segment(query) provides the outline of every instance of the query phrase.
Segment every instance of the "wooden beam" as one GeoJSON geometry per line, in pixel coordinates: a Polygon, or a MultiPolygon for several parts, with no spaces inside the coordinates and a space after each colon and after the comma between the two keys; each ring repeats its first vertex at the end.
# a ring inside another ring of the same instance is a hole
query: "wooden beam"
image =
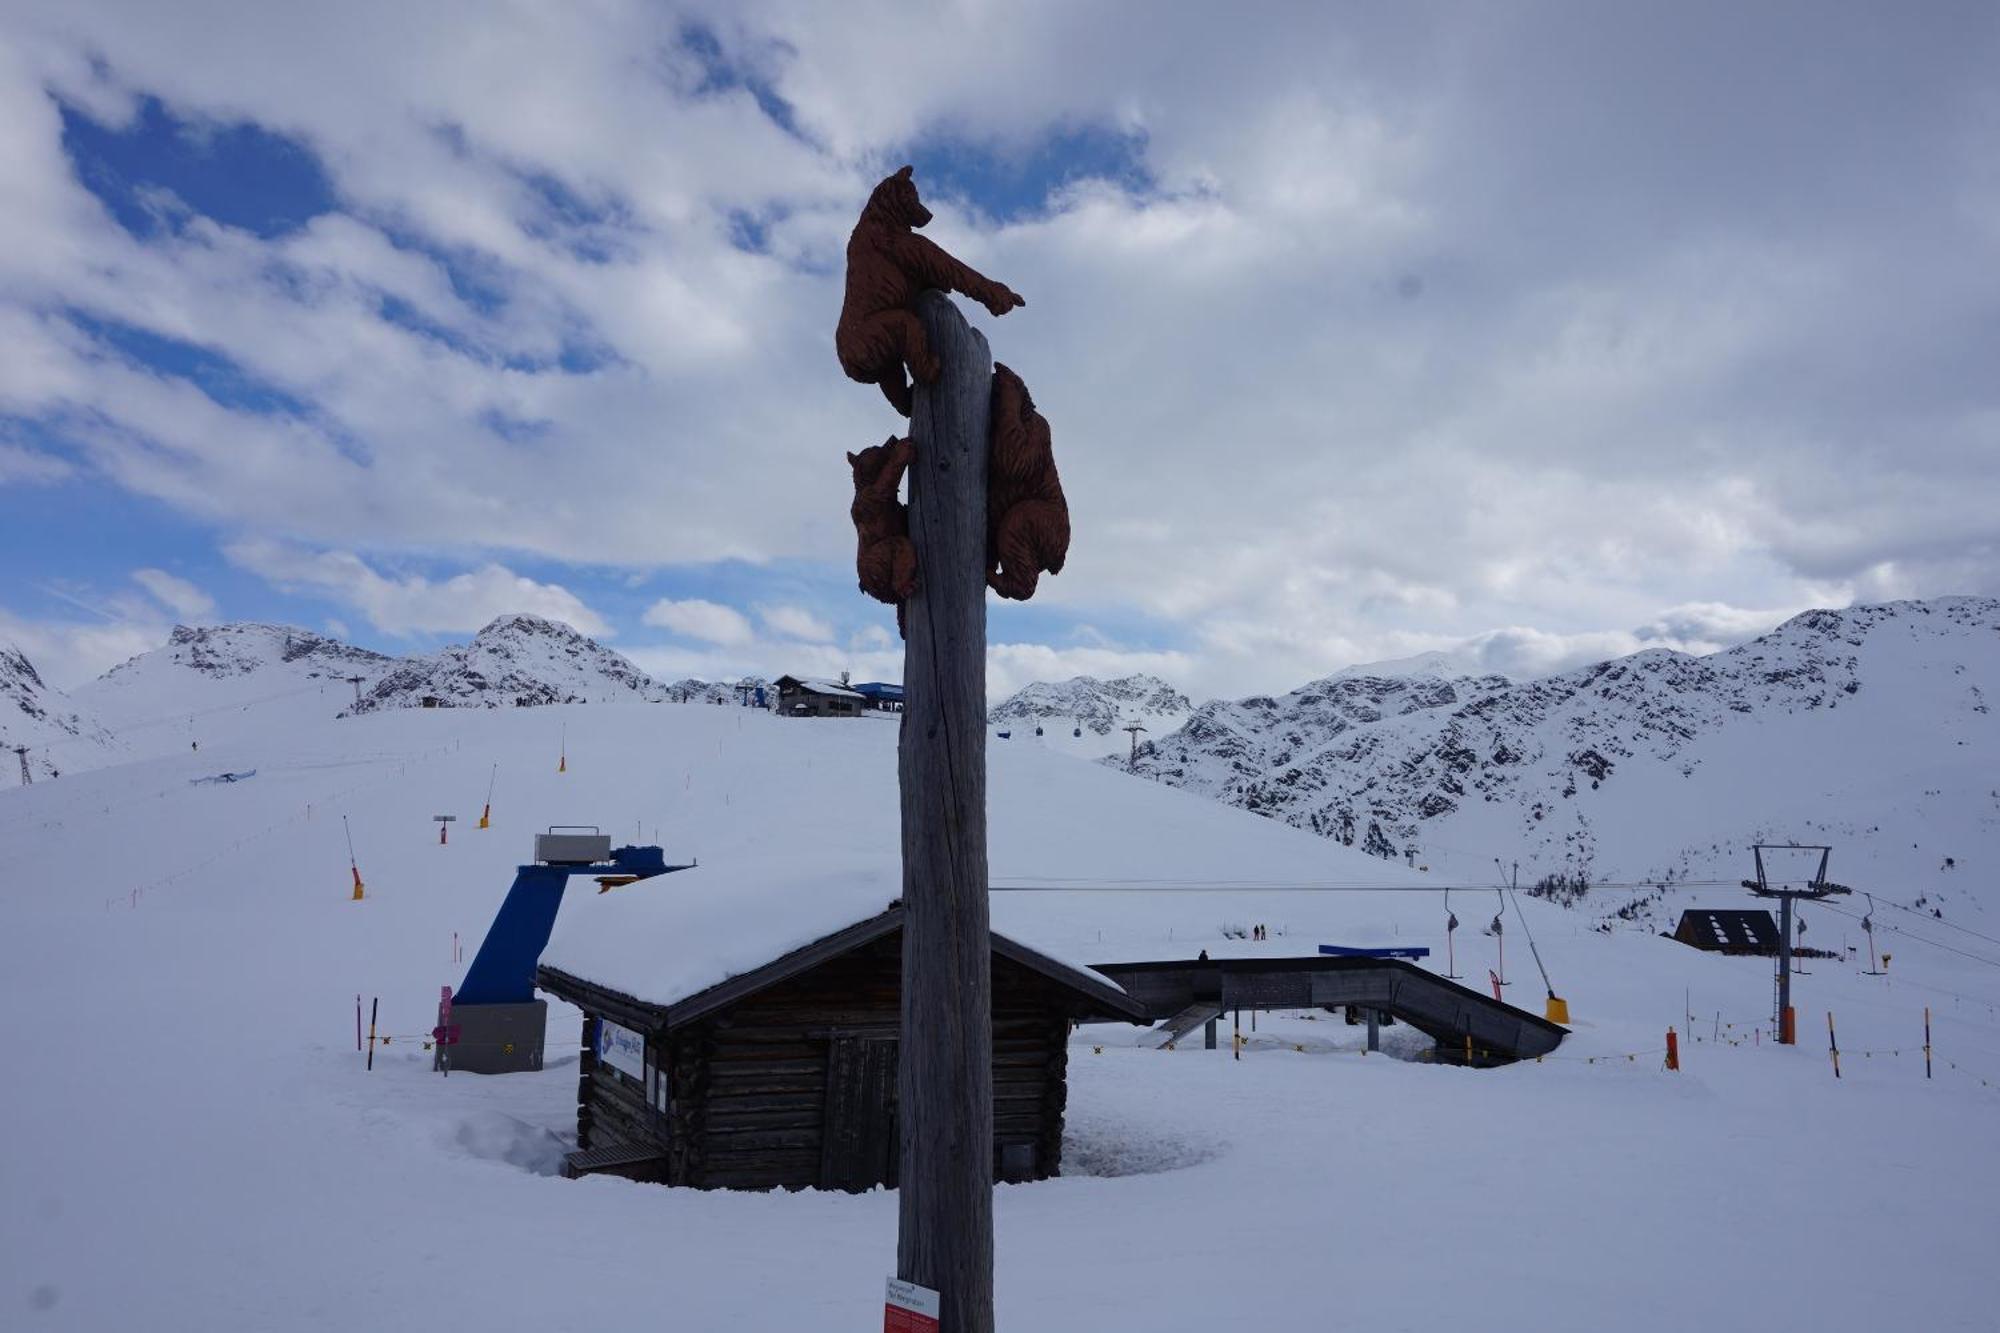
{"type": "Polygon", "coordinates": [[[901,1047],[898,1078],[900,1139],[898,1277],[941,1292],[940,1333],[993,1333],[991,986],[985,788],[985,628],[988,440],[992,374],[989,347],[944,294],[929,290],[918,299],[918,314],[943,369],[935,385],[917,385],[911,425],[910,528],[918,563],[919,590],[906,605],[905,705],[899,747],[904,933],[901,1047]]]}

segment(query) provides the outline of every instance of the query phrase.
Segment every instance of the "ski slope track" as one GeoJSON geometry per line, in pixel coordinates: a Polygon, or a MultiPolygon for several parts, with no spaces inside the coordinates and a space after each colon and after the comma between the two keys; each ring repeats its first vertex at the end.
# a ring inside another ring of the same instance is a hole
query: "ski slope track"
{"type": "MultiPolygon", "coordinates": [[[[626,700],[534,708],[264,708],[259,721],[182,744],[0,794],[0,928],[10,1076],[0,1080],[0,1324],[26,1330],[584,1330],[639,1321],[692,1330],[875,1328],[896,1245],[892,1194],[704,1192],[554,1174],[574,1135],[579,1015],[552,1004],[548,1068],[534,1075],[438,1077],[423,1046],[441,985],[456,985],[483,933],[539,829],[591,823],[701,867],[598,895],[584,880],[563,905],[558,940],[656,986],[697,986],[752,966],[898,891],[895,727],[873,719],[784,719],[750,709],[626,700]],[[356,995],[381,1003],[373,1073],[355,1048],[356,995]],[[354,902],[343,815],[367,889],[354,902]],[[475,826],[492,780],[493,827],[475,826]],[[434,814],[460,816],[441,846],[434,814]]],[[[1520,907],[1574,1023],[1552,1058],[1490,1071],[1429,1064],[1408,1028],[1385,1029],[1383,1054],[1362,1055],[1363,1030],[1322,1012],[1261,1014],[1242,1051],[1160,1050],[1136,1027],[1088,1026],[1072,1034],[1063,1175],[996,1190],[998,1319],[1005,1328],[1101,1333],[1257,1327],[1661,1332],[1790,1323],[1823,1332],[1994,1327],[1987,1251],[2000,1228],[2000,944],[1990,864],[1971,855],[1946,921],[1905,916],[1888,976],[1866,976],[1866,959],[1812,959],[1796,984],[1804,1045],[1768,1045],[1769,960],[1704,955],[1633,926],[1527,899],[1520,907]],[[1926,1081],[1920,1048],[1924,1005],[1933,1009],[1937,1076],[1926,1081]],[[1680,1028],[1683,1071],[1660,1068],[1667,1026],[1680,1028]],[[1825,1012],[1837,1015],[1844,1077],[1832,1077],[1825,1012]]],[[[1427,945],[1442,972],[1445,880],[1216,801],[1035,746],[993,744],[988,757],[994,928],[1079,963],[1314,953],[1320,943],[1427,945]]],[[[1498,940],[1476,930],[1487,903],[1454,895],[1457,971],[1477,986],[1503,963],[1514,1002],[1539,1008],[1543,993],[1512,911],[1498,940]]],[[[1860,693],[1823,685],[1844,718],[1871,696],[1880,635],[1836,651],[1859,660],[1860,693]]],[[[1927,666],[1937,688],[1904,706],[1965,698],[1962,677],[1927,666]]],[[[1479,850],[1510,857],[1528,831],[1514,820],[1479,850]]],[[[1901,629],[1896,650],[1932,661],[1901,629]]]]}

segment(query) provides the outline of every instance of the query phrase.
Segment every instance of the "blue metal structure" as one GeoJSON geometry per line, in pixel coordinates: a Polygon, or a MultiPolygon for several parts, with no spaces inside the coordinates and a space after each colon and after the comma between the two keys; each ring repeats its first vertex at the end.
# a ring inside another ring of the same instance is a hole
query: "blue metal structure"
{"type": "Polygon", "coordinates": [[[900,706],[905,702],[903,686],[895,683],[875,682],[865,682],[847,686],[850,690],[861,695],[874,707],[880,708],[891,705],[900,706]]]}
{"type": "Polygon", "coordinates": [[[1430,948],[1421,946],[1399,947],[1366,947],[1329,945],[1323,944],[1317,947],[1319,954],[1328,956],[1373,959],[1407,959],[1412,961],[1426,958],[1430,952],[1430,948]]]}
{"type": "Polygon", "coordinates": [[[548,943],[568,880],[572,875],[648,878],[692,867],[688,865],[668,865],[659,846],[626,846],[612,850],[609,861],[583,864],[528,864],[517,867],[517,875],[452,1001],[458,1006],[527,1003],[533,999],[535,971],[541,954],[548,943]]]}

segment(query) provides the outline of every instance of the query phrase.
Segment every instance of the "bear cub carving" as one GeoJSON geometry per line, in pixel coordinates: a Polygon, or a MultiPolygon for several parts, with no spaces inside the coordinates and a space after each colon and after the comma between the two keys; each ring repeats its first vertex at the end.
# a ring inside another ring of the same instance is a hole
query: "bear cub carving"
{"type": "Polygon", "coordinates": [[[920,199],[909,165],[877,184],[848,240],[845,295],[835,334],[835,348],[843,371],[855,381],[877,385],[900,415],[911,415],[914,395],[904,369],[920,383],[936,383],[941,366],[915,311],[916,298],[926,289],[960,292],[983,305],[996,317],[1026,302],[1003,284],[981,275],[914,230],[925,226],[933,216],[920,199]]]}
{"type": "Polygon", "coordinates": [[[903,603],[918,590],[918,573],[915,549],[909,537],[907,506],[897,498],[900,484],[914,454],[910,439],[891,437],[883,443],[846,456],[852,468],[855,493],[850,512],[857,532],[857,575],[860,589],[877,600],[897,605],[899,630],[903,622],[903,603]]]}
{"type": "Polygon", "coordinates": [[[988,478],[988,585],[1002,597],[1025,601],[1035,593],[1040,573],[1059,574],[1063,568],[1070,539],[1070,518],[1053,457],[1049,424],[1036,409],[1025,383],[1008,366],[995,362],[992,387],[988,478]]]}

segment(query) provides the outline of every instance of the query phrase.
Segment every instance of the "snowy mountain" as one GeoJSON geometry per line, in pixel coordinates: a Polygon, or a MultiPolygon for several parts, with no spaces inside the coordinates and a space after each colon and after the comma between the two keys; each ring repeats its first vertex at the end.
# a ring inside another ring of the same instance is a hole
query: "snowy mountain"
{"type": "Polygon", "coordinates": [[[1120,729],[1135,721],[1158,735],[1180,726],[1193,707],[1187,696],[1158,678],[1144,673],[1110,680],[1081,675],[1059,683],[1037,682],[1029,685],[989,711],[989,722],[996,735],[1005,730],[1011,737],[1036,738],[1091,757],[1127,751],[1127,738],[1120,729]]]}
{"type": "Polygon", "coordinates": [[[638,699],[657,702],[666,691],[631,662],[565,624],[528,614],[502,616],[481,629],[470,643],[396,661],[349,712],[368,713],[385,709],[420,707],[427,696],[445,707],[500,707],[638,699]]]}
{"type": "Polygon", "coordinates": [[[166,645],[137,656],[76,690],[74,695],[139,756],[189,750],[202,742],[219,743],[300,718],[332,718],[355,695],[349,677],[362,676],[364,686],[386,670],[390,658],[298,627],[254,622],[200,627],[176,626],[166,645]]]}
{"type": "Polygon", "coordinates": [[[88,711],[80,711],[74,701],[44,681],[24,653],[8,644],[0,644],[0,749],[11,753],[0,753],[0,788],[10,787],[18,781],[19,761],[11,752],[18,746],[29,746],[28,763],[31,776],[38,780],[60,775],[65,768],[91,767],[108,761],[117,754],[117,743],[88,711]]]}
{"type": "Polygon", "coordinates": [[[747,676],[736,682],[706,681],[694,678],[686,678],[663,687],[663,699],[677,703],[735,704],[740,702],[743,690],[762,686],[767,688],[770,683],[761,677],[747,676]]]}
{"type": "Polygon", "coordinates": [[[1990,706],[2000,689],[2000,602],[1974,597],[1806,612],[1757,640],[1704,658],[1655,649],[1527,683],[1484,677],[1336,675],[1282,697],[1203,704],[1179,731],[1141,747],[1138,772],[1372,851],[1473,875],[1491,872],[1494,855],[1520,856],[1524,883],[1554,873],[1595,879],[1748,874],[1747,843],[1760,839],[1834,842],[1843,866],[1907,881],[1982,846],[2000,860],[2000,802],[1984,769],[2000,733],[1990,706]]]}

